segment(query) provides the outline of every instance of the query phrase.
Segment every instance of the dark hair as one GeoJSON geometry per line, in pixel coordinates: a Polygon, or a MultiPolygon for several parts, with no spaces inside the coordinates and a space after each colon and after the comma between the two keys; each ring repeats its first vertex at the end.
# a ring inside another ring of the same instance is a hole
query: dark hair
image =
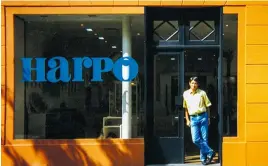
{"type": "Polygon", "coordinates": [[[199,85],[199,81],[198,77],[191,77],[189,80],[189,82],[194,81],[198,83],[199,85]]]}

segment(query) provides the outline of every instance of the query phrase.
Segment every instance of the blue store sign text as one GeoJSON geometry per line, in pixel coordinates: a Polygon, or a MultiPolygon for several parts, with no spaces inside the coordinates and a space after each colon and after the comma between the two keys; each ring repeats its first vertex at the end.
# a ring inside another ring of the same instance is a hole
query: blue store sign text
{"type": "Polygon", "coordinates": [[[49,58],[21,58],[22,62],[23,70],[22,69],[23,75],[23,82],[50,82],[54,83],[61,82],[84,82],[83,74],[83,70],[87,69],[92,68],[92,79],[87,81],[98,82],[103,81],[102,77],[102,73],[106,73],[112,71],[114,75],[118,80],[123,81],[131,81],[137,76],[138,72],[138,64],[133,58],[129,57],[122,57],[115,61],[114,63],[112,59],[105,57],[92,58],[86,57],[78,57],[72,58],[73,68],[73,76],[69,70],[69,61],[64,57],[59,56],[48,59],[49,58]],[[122,74],[125,67],[129,68],[129,74],[127,74],[127,78],[122,74]],[[35,80],[32,80],[32,71],[36,72],[35,80]],[[32,67],[32,61],[35,60],[36,68],[32,67]],[[46,70],[47,66],[49,68],[46,70]]]}

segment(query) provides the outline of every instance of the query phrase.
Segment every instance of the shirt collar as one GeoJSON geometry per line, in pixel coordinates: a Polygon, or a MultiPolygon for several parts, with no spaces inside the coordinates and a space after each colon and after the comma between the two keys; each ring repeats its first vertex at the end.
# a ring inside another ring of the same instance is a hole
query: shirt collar
{"type": "MultiPolygon", "coordinates": [[[[190,90],[190,94],[194,94],[193,90],[191,88],[190,90]]],[[[195,93],[197,93],[199,90],[200,89],[196,89],[195,93]]]]}

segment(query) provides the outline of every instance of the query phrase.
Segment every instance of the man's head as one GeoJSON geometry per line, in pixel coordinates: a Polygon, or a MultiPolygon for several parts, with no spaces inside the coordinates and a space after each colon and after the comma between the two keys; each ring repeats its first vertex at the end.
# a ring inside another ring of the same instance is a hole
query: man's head
{"type": "Polygon", "coordinates": [[[198,87],[199,83],[198,77],[191,77],[189,81],[189,85],[191,90],[195,91],[198,87]]]}

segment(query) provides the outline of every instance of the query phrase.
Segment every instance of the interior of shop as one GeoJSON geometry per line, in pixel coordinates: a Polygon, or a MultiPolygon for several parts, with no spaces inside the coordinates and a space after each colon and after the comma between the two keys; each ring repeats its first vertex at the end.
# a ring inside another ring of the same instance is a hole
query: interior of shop
{"type": "MultiPolygon", "coordinates": [[[[114,138],[120,138],[120,127],[122,119],[122,84],[110,73],[103,74],[103,82],[89,82],[92,75],[92,70],[84,70],[83,74],[85,81],[77,83],[61,83],[57,84],[49,83],[21,83],[22,73],[19,72],[22,65],[19,58],[26,57],[44,57],[63,56],[68,58],[85,56],[92,57],[111,57],[114,61],[122,56],[122,15],[20,15],[15,17],[15,69],[16,73],[15,80],[15,139],[60,139],[93,138],[103,139],[114,138]]],[[[179,55],[160,54],[155,56],[155,94],[154,99],[155,133],[159,136],[175,136],[178,132],[178,126],[176,122],[176,100],[178,96],[178,73],[179,65],[177,59],[179,55]]],[[[223,114],[224,122],[223,127],[224,135],[235,136],[237,132],[236,108],[237,96],[237,15],[224,15],[224,32],[223,36],[224,42],[223,81],[223,91],[224,107],[223,114]]],[[[212,119],[209,129],[209,142],[216,151],[218,146],[218,121],[219,116],[217,110],[217,73],[218,53],[213,51],[189,50],[184,50],[185,58],[185,89],[188,89],[188,79],[192,76],[198,76],[200,81],[200,88],[206,91],[212,103],[211,114],[212,119]]],[[[144,76],[144,42],[145,38],[144,29],[144,15],[132,15],[131,19],[132,49],[131,55],[137,62],[139,66],[139,73],[136,79],[131,82],[132,92],[132,138],[143,138],[144,132],[143,86],[144,76]]],[[[186,162],[199,162],[198,150],[191,141],[190,129],[185,126],[185,152],[186,162]]],[[[205,23],[195,27],[193,38],[198,36],[202,38],[209,33],[209,28],[205,23]]],[[[174,32],[174,28],[168,24],[159,28],[158,35],[155,36],[155,40],[160,40],[158,36],[169,36],[174,32]]]]}

